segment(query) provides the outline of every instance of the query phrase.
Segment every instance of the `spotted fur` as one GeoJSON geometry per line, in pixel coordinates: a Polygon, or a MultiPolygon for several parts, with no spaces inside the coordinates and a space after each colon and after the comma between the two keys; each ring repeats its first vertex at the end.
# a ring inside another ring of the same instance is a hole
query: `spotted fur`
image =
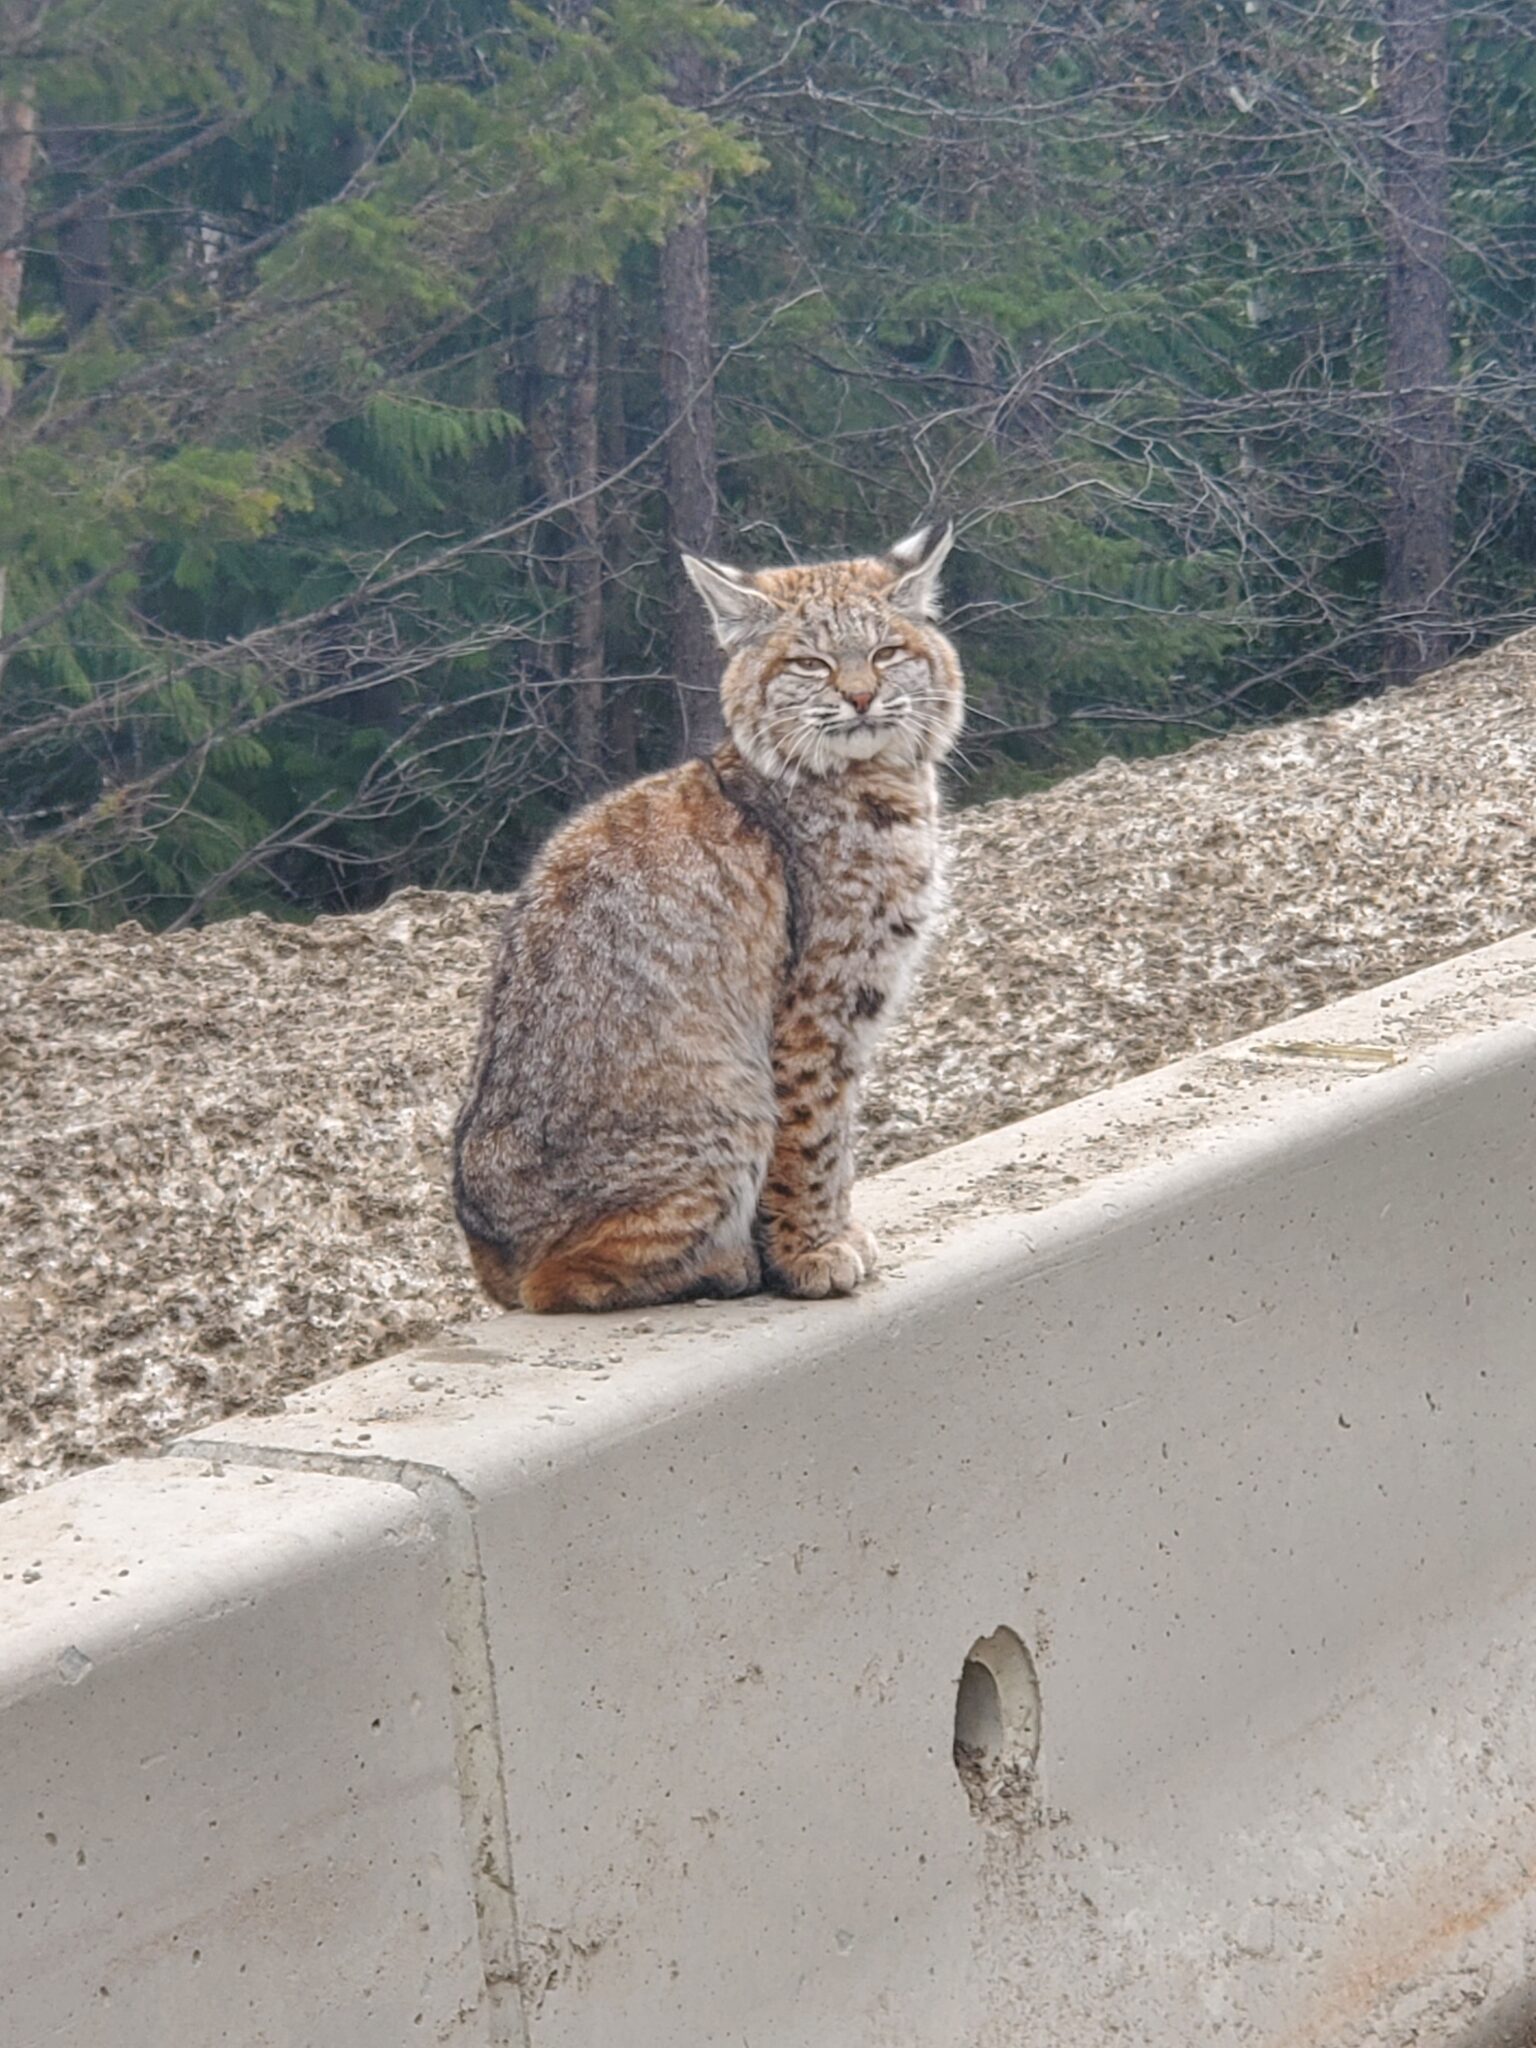
{"type": "Polygon", "coordinates": [[[686,559],[729,657],[721,687],[729,738],[714,754],[604,797],[555,835],[513,901],[488,994],[471,1084],[455,1133],[455,1199],[477,1274],[494,1300],[535,1310],[621,1307],[770,1286],[803,1297],[850,1293],[876,1265],[876,1244],[850,1213],[856,1095],[875,1043],[901,1002],[932,930],[942,894],[936,767],[960,729],[963,685],[955,650],[931,622],[949,529],[916,534],[883,557],[756,572],[686,559]]]}

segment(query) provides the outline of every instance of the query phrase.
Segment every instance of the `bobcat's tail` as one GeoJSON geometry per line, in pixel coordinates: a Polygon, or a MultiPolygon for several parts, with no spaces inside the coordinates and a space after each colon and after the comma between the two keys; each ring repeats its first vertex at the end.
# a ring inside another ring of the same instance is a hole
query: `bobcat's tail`
{"type": "Polygon", "coordinates": [[[475,1235],[466,1228],[465,1234],[472,1265],[482,1288],[500,1306],[513,1309],[522,1305],[519,1287],[519,1271],[505,1249],[475,1235]]]}
{"type": "Polygon", "coordinates": [[[520,1307],[519,1282],[527,1261],[516,1258],[514,1246],[498,1234],[495,1225],[470,1194],[463,1169],[462,1128],[456,1133],[452,1192],[457,1219],[466,1239],[470,1258],[479,1283],[490,1298],[502,1307],[520,1307]]]}

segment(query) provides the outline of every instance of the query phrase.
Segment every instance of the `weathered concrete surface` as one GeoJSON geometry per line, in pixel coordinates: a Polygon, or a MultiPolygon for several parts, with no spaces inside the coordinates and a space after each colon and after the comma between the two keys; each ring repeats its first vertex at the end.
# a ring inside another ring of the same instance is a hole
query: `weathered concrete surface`
{"type": "Polygon", "coordinates": [[[0,2036],[7,2048],[399,2048],[420,2042],[467,2048],[490,2039],[456,1762],[440,1546],[423,1505],[402,1488],[237,1467],[218,1473],[203,1462],[111,1468],[6,1506],[0,1521],[0,2036]]]}
{"type": "Polygon", "coordinates": [[[484,1693],[498,1712],[526,2022],[531,2048],[828,2048],[1088,2048],[1109,2040],[1394,2048],[1499,2038],[1530,1980],[1536,1850],[1536,1488],[1536,942],[1516,940],[884,1177],[865,1205],[897,1252],[887,1278],[851,1303],[682,1308],[627,1320],[509,1318],[297,1397],[287,1414],[220,1428],[220,1456],[413,1482],[444,1474],[467,1505],[484,1592],[484,1693]],[[972,1807],[950,1757],[957,1680],[971,1646],[1006,1624],[1038,1665],[1044,1729],[1038,1774],[972,1807]]]}

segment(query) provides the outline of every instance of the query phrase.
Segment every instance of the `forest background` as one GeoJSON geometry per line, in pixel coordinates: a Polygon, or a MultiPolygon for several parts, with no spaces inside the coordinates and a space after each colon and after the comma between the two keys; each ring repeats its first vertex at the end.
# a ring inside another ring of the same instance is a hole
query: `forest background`
{"type": "Polygon", "coordinates": [[[555,818],[590,794],[711,739],[718,660],[675,568],[679,545],[752,564],[875,547],[942,512],[962,528],[948,588],[972,689],[960,800],[1036,787],[1106,752],[1149,752],[1385,688],[1536,619],[1536,39],[1527,0],[1484,6],[1432,0],[765,0],[750,8],[685,0],[0,0],[0,915],[48,924],[180,926],[243,909],[293,917],[370,905],[398,883],[506,887],[555,818]]]}

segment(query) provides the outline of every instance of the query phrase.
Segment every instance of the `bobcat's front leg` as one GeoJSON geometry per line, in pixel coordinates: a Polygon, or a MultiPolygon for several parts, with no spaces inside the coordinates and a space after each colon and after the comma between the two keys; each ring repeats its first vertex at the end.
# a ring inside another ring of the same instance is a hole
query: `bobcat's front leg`
{"type": "Polygon", "coordinates": [[[759,1227],[769,1280],[792,1295],[815,1298],[851,1293],[876,1268],[878,1248],[869,1232],[852,1220],[849,1207],[853,1173],[853,1121],[857,1081],[851,1039],[826,1025],[809,1007],[788,1005],[776,1024],[773,1054],[778,1118],[776,1138],[760,1202],[759,1227]]]}

